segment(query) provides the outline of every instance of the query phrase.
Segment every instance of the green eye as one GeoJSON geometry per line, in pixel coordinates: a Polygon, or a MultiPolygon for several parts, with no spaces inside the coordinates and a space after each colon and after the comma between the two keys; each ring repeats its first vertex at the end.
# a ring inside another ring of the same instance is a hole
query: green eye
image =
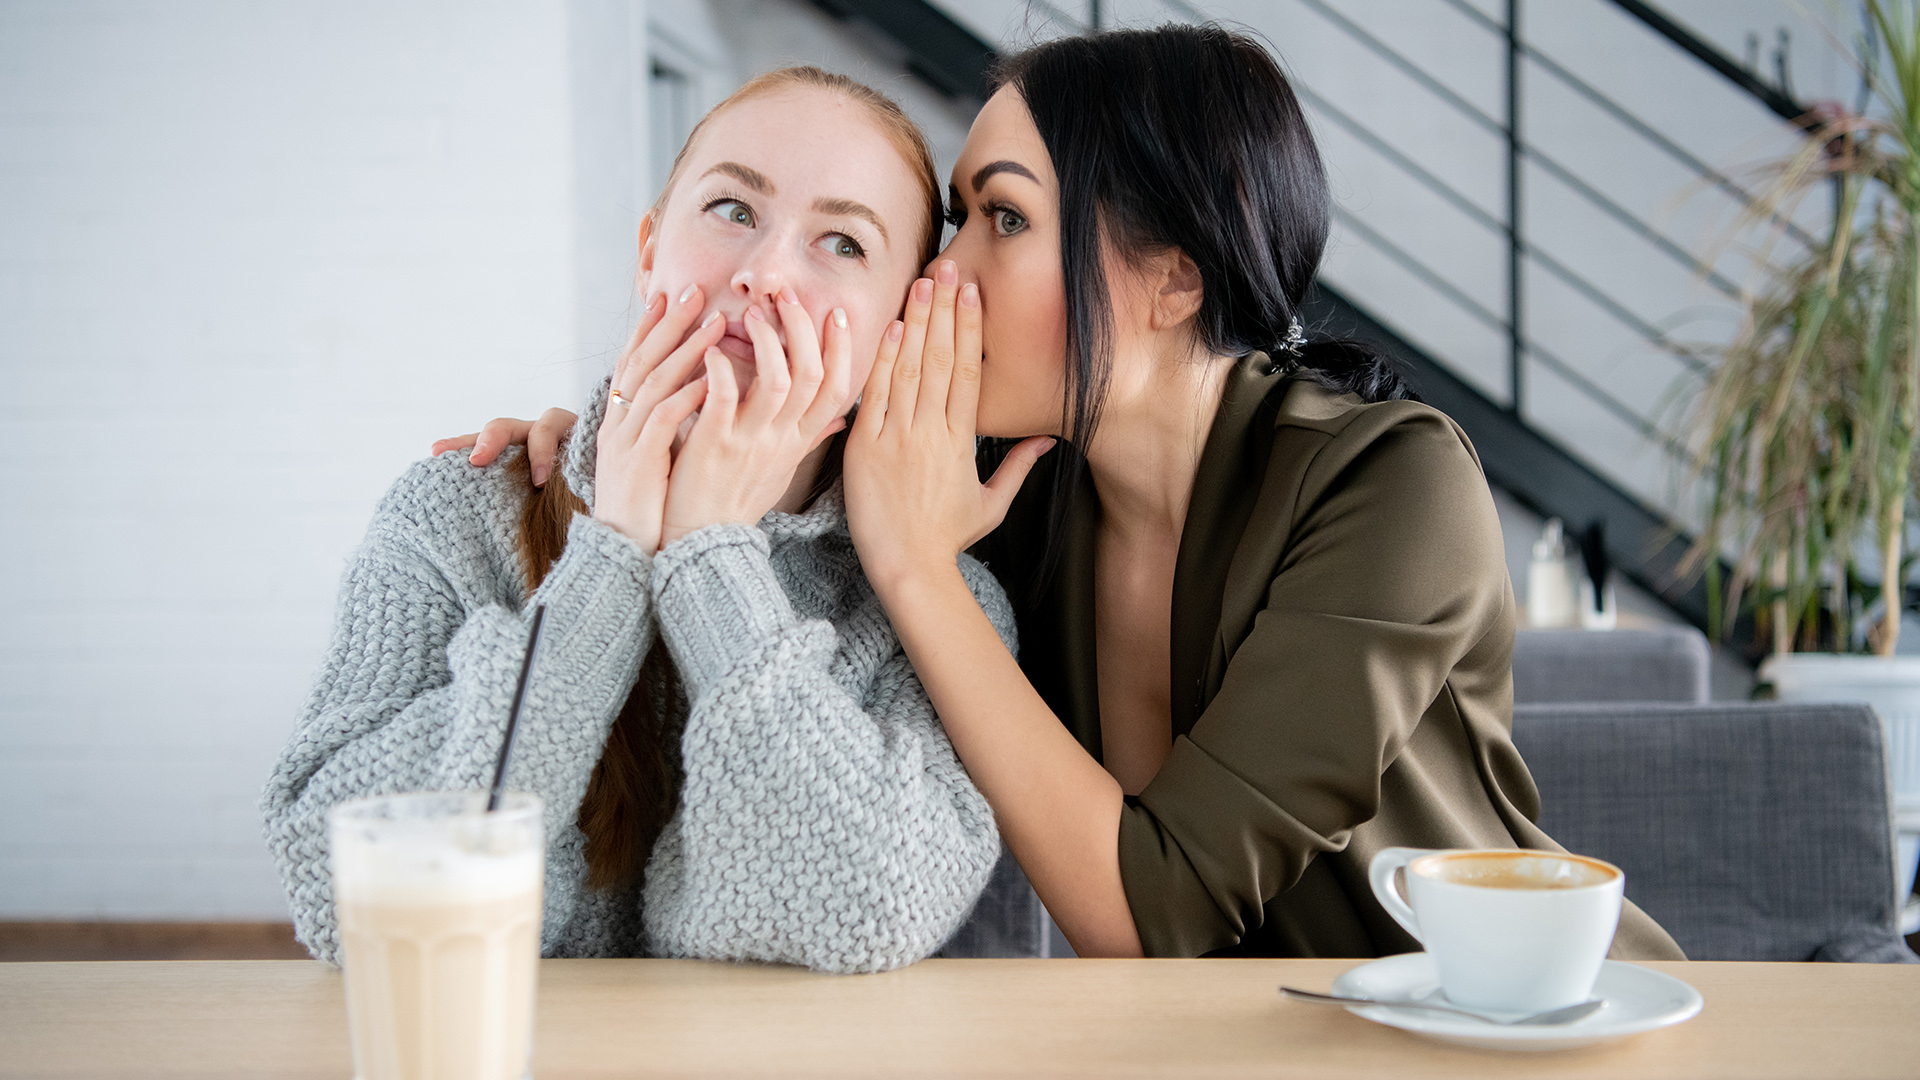
{"type": "Polygon", "coordinates": [[[719,212],[723,218],[733,224],[749,227],[754,226],[754,216],[752,210],[744,203],[731,199],[721,199],[708,204],[707,210],[719,212]]]}
{"type": "Polygon", "coordinates": [[[833,250],[836,255],[847,258],[862,258],[865,253],[863,248],[850,237],[839,236],[834,245],[833,250]]]}
{"type": "Polygon", "coordinates": [[[1027,223],[1022,215],[1017,211],[1009,209],[1001,209],[994,212],[994,220],[997,233],[1002,236],[1009,236],[1022,230],[1027,223]]]}

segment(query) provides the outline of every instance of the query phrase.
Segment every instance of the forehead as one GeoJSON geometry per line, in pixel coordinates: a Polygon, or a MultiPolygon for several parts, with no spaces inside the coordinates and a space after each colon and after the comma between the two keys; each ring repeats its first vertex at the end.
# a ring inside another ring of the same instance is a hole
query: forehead
{"type": "Polygon", "coordinates": [[[977,115],[971,128],[964,148],[955,165],[953,183],[971,195],[971,176],[983,166],[996,161],[1011,161],[1027,167],[1043,184],[1052,184],[1055,179],[1049,154],[1022,97],[1010,84],[995,92],[977,115]]]}
{"type": "Polygon", "coordinates": [[[909,214],[920,205],[918,167],[909,161],[886,131],[873,109],[836,92],[816,87],[793,87],[738,102],[707,120],[683,168],[686,186],[695,185],[714,163],[728,161],[743,164],[769,178],[781,199],[848,198],[867,204],[888,218],[909,214]]]}

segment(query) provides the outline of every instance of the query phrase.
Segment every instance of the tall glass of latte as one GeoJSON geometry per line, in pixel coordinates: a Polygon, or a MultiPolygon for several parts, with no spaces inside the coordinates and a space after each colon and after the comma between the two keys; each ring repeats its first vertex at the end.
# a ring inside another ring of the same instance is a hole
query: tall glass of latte
{"type": "Polygon", "coordinates": [[[497,811],[486,813],[484,791],[403,794],[344,803],[330,813],[331,872],[343,960],[356,1080],[520,1080],[529,1074],[541,918],[544,857],[541,801],[531,794],[508,794],[497,811]]]}

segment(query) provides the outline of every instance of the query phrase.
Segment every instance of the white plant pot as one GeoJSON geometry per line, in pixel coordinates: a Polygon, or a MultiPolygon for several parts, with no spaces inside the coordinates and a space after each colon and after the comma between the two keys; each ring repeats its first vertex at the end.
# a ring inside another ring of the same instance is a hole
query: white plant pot
{"type": "Polygon", "coordinates": [[[1811,653],[1772,655],[1760,666],[1760,680],[1771,683],[1780,701],[1815,703],[1865,703],[1871,705],[1883,724],[1891,782],[1901,826],[1896,838],[1896,890],[1902,903],[1913,885],[1920,858],[1920,832],[1914,825],[1920,814],[1920,656],[1888,657],[1811,653]]]}

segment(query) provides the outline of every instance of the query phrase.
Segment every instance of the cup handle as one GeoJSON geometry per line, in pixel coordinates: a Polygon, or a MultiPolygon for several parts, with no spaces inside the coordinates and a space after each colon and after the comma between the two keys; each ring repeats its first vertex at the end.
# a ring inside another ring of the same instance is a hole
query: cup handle
{"type": "Polygon", "coordinates": [[[1369,870],[1370,883],[1375,896],[1384,909],[1417,941],[1425,945],[1415,912],[1401,896],[1395,885],[1395,873],[1415,859],[1433,852],[1429,849],[1390,847],[1382,850],[1373,857],[1369,870]]]}

